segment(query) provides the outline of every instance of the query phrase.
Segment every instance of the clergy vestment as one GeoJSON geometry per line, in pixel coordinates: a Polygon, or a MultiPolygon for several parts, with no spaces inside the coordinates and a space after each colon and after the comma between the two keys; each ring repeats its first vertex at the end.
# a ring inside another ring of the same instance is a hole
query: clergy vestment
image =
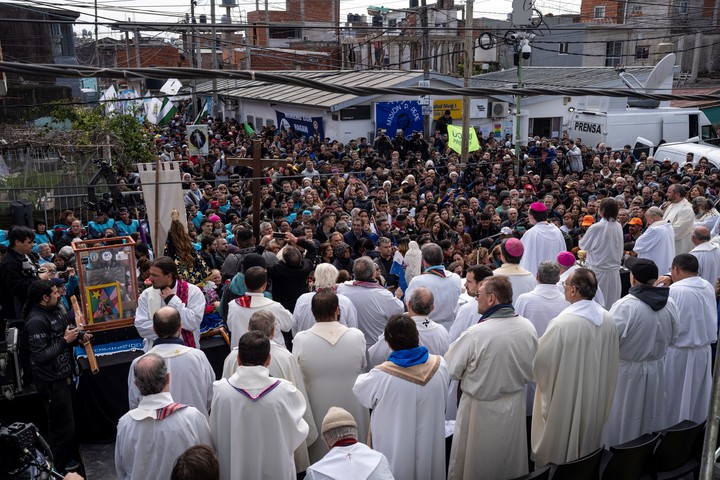
{"type": "Polygon", "coordinates": [[[393,476],[390,470],[388,462],[383,454],[372,449],[362,443],[358,442],[351,445],[334,447],[320,460],[311,466],[306,472],[305,480],[393,480],[393,476]]]}
{"type": "Polygon", "coordinates": [[[384,327],[391,316],[404,313],[403,303],[390,292],[378,284],[369,282],[350,281],[339,285],[336,294],[347,296],[356,308],[358,328],[365,336],[367,347],[373,345],[384,331],[384,327]]]}
{"type": "Polygon", "coordinates": [[[434,321],[441,324],[448,332],[455,318],[458,310],[458,299],[462,289],[461,278],[456,274],[444,269],[442,266],[435,266],[425,271],[423,274],[416,276],[412,279],[405,292],[405,300],[410,299],[414,290],[420,287],[425,287],[433,294],[434,300],[434,308],[431,314],[434,321]]]}
{"type": "Polygon", "coordinates": [[[450,458],[449,479],[486,479],[490,480],[513,478],[528,473],[528,465],[525,408],[525,385],[532,380],[532,361],[537,345],[537,334],[530,321],[515,314],[512,308],[501,308],[484,317],[482,322],[470,328],[453,343],[445,356],[451,378],[459,380],[462,393],[458,407],[450,458]]]}
{"type": "Polygon", "coordinates": [[[523,234],[521,241],[524,247],[524,252],[520,261],[520,266],[531,273],[533,277],[536,275],[538,265],[543,261],[554,261],[559,253],[567,249],[566,243],[563,235],[559,228],[554,225],[544,221],[535,224],[523,234]]]}
{"type": "MultiPolygon", "coordinates": [[[[316,292],[309,292],[299,296],[292,314],[293,323],[292,330],[293,338],[298,332],[306,330],[315,325],[315,319],[311,309],[311,302],[316,292]]],[[[346,326],[356,328],[358,327],[357,318],[357,311],[351,300],[344,295],[338,295],[340,314],[338,321],[346,326]]]]}
{"type": "Polygon", "coordinates": [[[714,289],[707,281],[698,276],[683,279],[670,285],[670,296],[676,303],[679,314],[678,320],[679,328],[677,340],[670,347],[665,357],[665,367],[668,407],[674,423],[687,419],[700,423],[706,419],[711,395],[712,380],[711,371],[711,344],[717,340],[717,310],[714,289]]]}
{"type": "Polygon", "coordinates": [[[115,450],[115,466],[117,478],[121,480],[156,480],[169,478],[176,458],[191,447],[202,444],[213,447],[213,443],[207,419],[203,414],[193,407],[175,403],[169,391],[143,397],[137,408],[131,410],[121,417],[118,423],[115,450]]]}
{"type": "Polygon", "coordinates": [[[506,276],[511,282],[513,289],[513,305],[517,300],[517,299],[521,294],[529,292],[533,290],[537,284],[535,277],[535,274],[528,271],[516,264],[505,263],[501,266],[493,271],[493,275],[498,276],[506,276]]]}
{"type": "MultiPolygon", "coordinates": [[[[443,356],[449,347],[448,334],[444,327],[430,319],[429,316],[417,315],[412,317],[415,322],[419,335],[420,345],[425,346],[431,354],[443,356]]],[[[382,334],[378,340],[368,351],[368,366],[372,368],[386,361],[391,352],[391,350],[384,338],[382,334]]]]}
{"type": "MultiPolygon", "coordinates": [[[[215,379],[215,373],[205,354],[202,350],[188,347],[178,343],[161,343],[154,346],[148,353],[154,353],[165,359],[167,370],[171,377],[169,390],[174,400],[180,403],[194,407],[208,418],[213,392],[213,383],[215,379]]],[[[134,381],[134,367],[141,357],[137,357],[131,364],[128,377],[128,397],[130,410],[136,408],[141,400],[142,396],[134,381]]],[[[174,339],[183,342],[180,338],[174,339]]]]}
{"type": "Polygon", "coordinates": [[[178,295],[178,279],[171,289],[173,294],[168,302],[164,301],[160,295],[160,289],[148,288],[141,293],[138,300],[138,306],[135,316],[134,324],[140,335],[144,340],[144,351],[149,351],[157,337],[153,329],[153,323],[152,319],[156,311],[163,306],[171,306],[180,312],[182,329],[192,335],[196,348],[200,348],[200,325],[203,317],[206,304],[204,295],[200,289],[194,285],[186,282],[187,290],[187,303],[183,302],[178,295]]]}
{"type": "MultiPolygon", "coordinates": [[[[268,368],[271,377],[280,378],[290,381],[301,393],[306,403],[305,411],[303,418],[310,428],[307,438],[294,452],[295,465],[297,472],[305,471],[310,464],[309,459],[308,446],[318,440],[318,433],[300,368],[294,356],[282,345],[277,344],[274,340],[270,340],[271,348],[270,352],[271,358],[268,368]]],[[[234,347],[224,361],[222,378],[229,378],[238,370],[238,348],[234,347]]]]}
{"type": "Polygon", "coordinates": [[[390,361],[385,362],[357,378],[353,390],[360,403],[373,411],[370,424],[372,447],[386,456],[395,480],[445,479],[445,404],[447,396],[449,376],[446,364],[441,356],[429,355],[425,362],[407,367],[401,367],[390,361]]]}
{"type": "Polygon", "coordinates": [[[603,292],[605,299],[604,308],[609,309],[621,296],[621,283],[620,270],[621,262],[624,252],[624,240],[622,228],[616,220],[608,221],[603,218],[598,222],[590,226],[579,242],[579,247],[587,252],[585,267],[595,272],[598,287],[603,292]]]}
{"type": "Polygon", "coordinates": [[[674,231],[671,224],[665,220],[659,220],[648,226],[648,227],[636,241],[632,251],[637,253],[638,258],[643,258],[651,260],[656,264],[660,275],[668,274],[673,258],[676,256],[674,231]]]}
{"type": "Polygon", "coordinates": [[[671,223],[674,233],[675,255],[687,253],[692,249],[693,245],[690,237],[694,226],[695,218],[692,206],[688,200],[684,198],[679,202],[675,203],[671,203],[666,207],[663,218],[671,223]]]}
{"type": "MultiPolygon", "coordinates": [[[[569,304],[565,298],[563,293],[559,292],[555,284],[538,284],[533,291],[520,295],[514,304],[516,313],[521,316],[527,318],[532,323],[536,330],[538,338],[544,334],[550,321],[562,312],[569,304]]],[[[527,383],[526,390],[526,415],[531,415],[533,406],[535,391],[535,382],[527,383]]]]}
{"type": "Polygon", "coordinates": [[[627,295],[615,303],[610,312],[616,325],[619,338],[619,360],[617,385],[611,409],[603,435],[603,443],[607,446],[613,446],[633,440],[646,433],[657,432],[676,424],[668,413],[666,398],[666,379],[664,366],[665,356],[669,346],[678,336],[678,311],[674,301],[668,297],[669,289],[652,287],[645,285],[635,285],[627,295]]]}
{"type": "Polygon", "coordinates": [[[714,286],[720,276],[720,246],[709,241],[695,246],[689,253],[697,258],[699,265],[699,276],[707,280],[710,284],[714,286]]]}
{"type": "Polygon", "coordinates": [[[587,300],[581,300],[572,304],[551,321],[544,335],[539,339],[537,351],[533,364],[533,373],[537,384],[533,410],[531,443],[536,465],[542,466],[551,463],[559,464],[575,460],[600,448],[603,427],[610,410],[617,381],[618,359],[618,337],[615,325],[610,314],[595,302],[587,300]]]}
{"type": "Polygon", "coordinates": [[[555,284],[538,284],[533,291],[526,293],[520,295],[514,303],[515,310],[517,314],[528,319],[536,329],[538,338],[544,334],[550,321],[569,305],[563,294],[559,292],[555,284]]]}
{"type": "Polygon", "coordinates": [[[215,382],[210,421],[213,440],[217,448],[221,480],[250,479],[283,480],[295,480],[296,474],[293,453],[308,435],[308,424],[302,419],[306,406],[303,396],[289,381],[270,377],[268,368],[260,366],[240,366],[233,376],[215,382]]]}
{"type": "MultiPolygon", "coordinates": [[[[354,417],[358,427],[358,441],[365,442],[368,433],[369,413],[358,401],[351,390],[356,379],[366,366],[366,351],[365,338],[360,330],[347,327],[337,322],[318,322],[308,330],[298,333],[293,342],[293,352],[300,366],[317,429],[321,432],[322,422],[330,407],[337,406],[345,409],[354,417]]],[[[323,441],[317,441],[311,445],[309,450],[311,462],[317,462],[329,451],[323,441]]]]}
{"type": "Polygon", "coordinates": [[[243,296],[231,301],[228,308],[227,324],[230,331],[230,346],[236,347],[241,336],[248,331],[248,326],[250,319],[255,312],[265,310],[274,314],[275,318],[275,336],[273,340],[278,343],[284,345],[283,331],[290,331],[292,326],[292,314],[279,303],[266,297],[261,293],[248,292],[243,296]]]}
{"type": "Polygon", "coordinates": [[[478,306],[476,298],[472,298],[466,303],[459,307],[455,321],[453,323],[449,332],[449,343],[453,342],[468,329],[479,322],[481,318],[481,314],[478,313],[478,306]]]}

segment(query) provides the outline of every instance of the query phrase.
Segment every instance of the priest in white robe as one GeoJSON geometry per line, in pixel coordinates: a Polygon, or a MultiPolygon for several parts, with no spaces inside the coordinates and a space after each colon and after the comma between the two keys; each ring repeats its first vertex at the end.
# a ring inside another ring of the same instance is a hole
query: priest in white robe
{"type": "Polygon", "coordinates": [[[270,360],[270,341],[262,332],[252,331],[243,335],[238,342],[238,370],[229,378],[215,382],[210,422],[213,441],[217,448],[221,480],[268,478],[282,480],[295,480],[296,474],[293,453],[307,437],[309,428],[303,417],[307,405],[300,391],[290,381],[270,377],[268,367],[270,360]]]}
{"type": "Polygon", "coordinates": [[[472,327],[451,345],[445,357],[451,378],[460,380],[461,393],[450,456],[449,479],[509,479],[528,473],[527,438],[525,408],[525,385],[532,380],[532,361],[537,345],[537,334],[530,321],[517,315],[511,305],[512,286],[507,278],[494,276],[485,279],[479,287],[477,299],[479,312],[483,314],[483,321],[472,327]]]}
{"type": "Polygon", "coordinates": [[[458,300],[462,289],[460,276],[445,269],[442,264],[443,260],[443,253],[441,247],[433,243],[423,245],[421,251],[424,270],[422,274],[414,277],[408,286],[404,298],[410,298],[416,288],[424,287],[431,291],[435,299],[435,305],[432,314],[433,320],[442,325],[448,332],[456,316],[458,308],[458,300]]]}
{"type": "MultiPolygon", "coordinates": [[[[561,269],[560,280],[556,285],[560,293],[564,295],[564,283],[574,270],[581,267],[576,262],[575,256],[570,251],[565,251],[558,254],[557,261],[561,269]]],[[[605,303],[604,296],[600,288],[599,287],[593,300],[603,307],[605,303]]]]}
{"type": "Polygon", "coordinates": [[[169,390],[171,382],[164,359],[155,353],[143,356],[134,366],[136,383],[143,395],[137,408],[132,409],[119,419],[115,447],[115,469],[117,478],[122,480],[151,479],[165,479],[170,478],[174,460],[190,447],[203,444],[212,448],[213,443],[207,418],[195,408],[175,402],[169,390]]]}
{"type": "Polygon", "coordinates": [[[545,261],[540,263],[536,277],[538,283],[533,291],[520,295],[514,304],[516,313],[520,316],[529,319],[536,329],[539,338],[544,334],[550,321],[569,305],[563,294],[559,292],[556,285],[560,276],[560,267],[556,261],[545,261]]]}
{"type": "MultiPolygon", "coordinates": [[[[215,373],[205,354],[202,350],[185,346],[181,337],[181,320],[179,312],[174,308],[166,306],[157,310],[153,317],[153,329],[157,337],[152,347],[148,353],[156,354],[165,359],[168,372],[174,379],[169,389],[173,399],[180,403],[194,407],[208,418],[213,392],[213,383],[215,379],[215,373]]],[[[131,365],[128,378],[128,397],[130,410],[136,408],[143,397],[134,380],[134,367],[142,357],[135,358],[131,365]]]]}
{"type": "Polygon", "coordinates": [[[465,286],[466,294],[470,297],[467,302],[459,307],[457,316],[449,332],[449,343],[453,342],[468,329],[479,322],[482,315],[478,313],[477,302],[477,290],[480,284],[484,279],[493,275],[493,271],[487,265],[473,265],[467,269],[465,280],[465,286]]]}
{"type": "MultiPolygon", "coordinates": [[[[336,289],[337,285],[336,280],[338,276],[338,271],[336,267],[328,263],[322,263],[315,268],[314,277],[315,291],[306,293],[300,296],[297,301],[292,314],[293,321],[292,332],[293,336],[296,336],[298,332],[308,330],[316,322],[311,310],[311,300],[317,291],[327,288],[336,289]]],[[[344,295],[338,295],[340,310],[340,315],[339,322],[349,327],[357,328],[357,311],[351,300],[344,295]]]]}
{"type": "Polygon", "coordinates": [[[230,344],[234,347],[241,336],[248,331],[248,324],[252,315],[259,310],[268,310],[276,317],[275,342],[284,345],[283,331],[288,332],[292,329],[292,314],[280,303],[263,296],[267,285],[267,272],[264,268],[255,266],[245,271],[245,282],[248,290],[246,294],[231,301],[228,308],[227,324],[230,331],[230,344]]]}
{"type": "MultiPolygon", "coordinates": [[[[303,418],[310,428],[307,438],[294,452],[296,472],[304,472],[310,466],[309,459],[308,447],[318,439],[318,433],[299,364],[293,355],[282,345],[277,344],[274,339],[276,320],[272,312],[265,310],[259,310],[251,317],[248,327],[250,331],[260,331],[270,339],[270,362],[268,369],[271,377],[284,379],[289,381],[300,391],[306,403],[305,411],[303,418]]],[[[238,370],[238,349],[236,346],[227,356],[224,363],[223,378],[229,378],[238,370]]]]}
{"type": "Polygon", "coordinates": [[[565,281],[565,298],[571,305],[551,321],[544,335],[539,339],[537,351],[533,364],[533,373],[537,384],[532,417],[531,444],[536,465],[542,466],[551,463],[559,464],[575,460],[600,448],[603,426],[609,414],[617,382],[618,360],[618,337],[616,327],[610,314],[593,301],[597,284],[594,273],[586,268],[578,268],[565,281]]]}
{"type": "Polygon", "coordinates": [[[307,470],[305,480],[394,480],[388,461],[383,454],[370,448],[365,444],[358,442],[358,436],[357,423],[350,413],[340,407],[331,407],[322,422],[322,439],[330,449],[326,455],[307,470]]]}
{"type": "MultiPolygon", "coordinates": [[[[351,390],[357,378],[367,364],[365,338],[360,330],[347,327],[336,321],[339,311],[337,296],[332,290],[324,289],[313,296],[312,309],[317,323],[307,330],[299,333],[293,342],[293,352],[300,366],[317,429],[320,430],[320,422],[332,406],[339,406],[351,413],[358,424],[359,440],[364,443],[367,439],[369,419],[369,411],[359,403],[351,390]]],[[[310,447],[310,462],[318,462],[329,450],[323,442],[316,441],[310,447]]]]}
{"type": "Polygon", "coordinates": [[[537,284],[535,274],[521,267],[520,263],[524,255],[524,247],[520,240],[513,238],[509,238],[502,241],[501,246],[501,259],[503,263],[501,267],[493,271],[493,276],[506,276],[512,285],[513,295],[512,303],[514,303],[521,294],[529,292],[533,290],[537,284]]]}
{"type": "Polygon", "coordinates": [[[530,205],[528,217],[529,223],[533,226],[523,234],[521,241],[524,246],[525,252],[520,262],[520,267],[530,272],[534,278],[537,272],[537,268],[540,262],[548,260],[554,260],[561,251],[565,251],[567,247],[563,234],[558,227],[547,222],[548,214],[546,205],[541,202],[535,202],[530,205]]]}
{"type": "MultiPolygon", "coordinates": [[[[434,307],[434,296],[426,287],[419,287],[413,291],[412,296],[407,300],[408,314],[415,323],[420,339],[420,345],[426,347],[431,354],[443,356],[449,347],[448,334],[447,330],[439,324],[428,318],[434,307]]],[[[391,352],[391,350],[383,334],[373,346],[368,350],[369,366],[372,368],[386,361],[391,352]]]]}
{"type": "Polygon", "coordinates": [[[621,296],[621,286],[620,267],[624,252],[624,238],[622,228],[617,221],[618,205],[614,198],[610,197],[601,200],[599,210],[602,219],[589,227],[579,242],[579,247],[587,252],[585,267],[591,269],[596,275],[598,287],[603,292],[605,299],[605,308],[609,309],[621,296]]]}
{"type": "Polygon", "coordinates": [[[378,273],[372,260],[368,257],[359,257],[353,264],[354,281],[346,282],[338,286],[336,294],[348,297],[356,308],[357,314],[358,329],[364,334],[367,347],[372,346],[383,332],[385,324],[391,316],[404,313],[404,306],[400,298],[403,293],[399,288],[393,294],[377,283],[378,273]]]}
{"type": "Polygon", "coordinates": [[[154,341],[157,337],[153,330],[152,318],[156,311],[163,306],[169,306],[175,308],[180,313],[182,325],[181,337],[186,345],[192,348],[200,348],[200,326],[204,313],[206,303],[204,295],[200,289],[178,277],[177,266],[171,257],[164,256],[155,260],[149,270],[149,279],[153,287],[143,291],[139,297],[134,322],[135,326],[143,340],[145,352],[149,351],[154,341]]]}
{"type": "Polygon", "coordinates": [[[670,265],[675,255],[675,240],[673,228],[669,221],[663,219],[663,213],[661,209],[657,207],[651,207],[646,211],[645,216],[647,224],[647,228],[636,241],[633,250],[639,258],[645,258],[651,260],[657,265],[660,275],[666,275],[670,270],[670,265]]]}
{"type": "Polygon", "coordinates": [[[675,255],[689,252],[693,246],[690,238],[695,221],[695,217],[694,212],[690,203],[686,198],[687,191],[684,186],[677,184],[672,184],[668,188],[666,197],[669,203],[665,208],[663,218],[671,223],[674,231],[675,247],[675,255]]]}
{"type": "Polygon", "coordinates": [[[712,386],[711,363],[711,344],[717,341],[717,311],[714,288],[710,283],[698,276],[699,265],[696,258],[689,254],[682,254],[675,257],[672,264],[671,273],[670,297],[676,302],[679,313],[679,332],[677,340],[671,345],[665,357],[665,368],[669,411],[676,423],[686,419],[698,422],[703,422],[707,418],[712,386]]]}
{"type": "Polygon", "coordinates": [[[359,375],[352,390],[362,405],[372,410],[370,429],[372,437],[372,447],[385,455],[389,462],[394,478],[398,480],[445,479],[445,403],[447,398],[449,377],[446,364],[441,356],[430,354],[427,348],[419,344],[419,336],[415,322],[407,315],[399,315],[391,318],[386,326],[384,337],[392,351],[388,360],[373,368],[368,374],[359,375]]]}
{"type": "Polygon", "coordinates": [[[720,246],[710,241],[710,232],[706,226],[696,226],[693,230],[691,238],[694,247],[689,253],[697,258],[699,265],[699,276],[707,280],[710,284],[714,286],[720,276],[720,246]]]}
{"type": "Polygon", "coordinates": [[[666,379],[664,366],[665,356],[670,345],[676,339],[678,332],[678,312],[676,304],[669,296],[669,289],[665,287],[653,287],[654,282],[659,278],[657,267],[651,260],[631,257],[626,260],[625,265],[631,272],[629,293],[614,304],[610,312],[616,325],[619,338],[619,361],[617,385],[611,409],[603,434],[603,443],[607,446],[615,446],[635,439],[644,434],[663,430],[675,424],[668,412],[666,401],[666,379]]]}

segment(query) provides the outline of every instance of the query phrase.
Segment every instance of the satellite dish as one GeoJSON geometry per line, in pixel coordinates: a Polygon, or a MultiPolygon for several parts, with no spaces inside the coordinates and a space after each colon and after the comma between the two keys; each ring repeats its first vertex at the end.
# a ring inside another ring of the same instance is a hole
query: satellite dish
{"type": "Polygon", "coordinates": [[[656,91],[669,76],[672,76],[676,56],[674,53],[670,53],[660,60],[657,65],[653,69],[645,83],[645,93],[652,93],[656,91]]]}

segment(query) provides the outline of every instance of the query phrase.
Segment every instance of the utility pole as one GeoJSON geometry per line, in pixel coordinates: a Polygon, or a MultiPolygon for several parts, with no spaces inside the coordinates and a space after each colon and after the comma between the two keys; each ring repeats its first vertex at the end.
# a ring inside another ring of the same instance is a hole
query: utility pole
{"type": "MultiPolygon", "coordinates": [[[[515,97],[515,101],[516,107],[514,127],[515,133],[513,137],[514,139],[514,151],[515,149],[514,167],[515,177],[519,176],[520,159],[521,139],[521,128],[520,124],[521,118],[521,97],[518,93],[515,97]]],[[[518,80],[517,85],[518,90],[522,88],[522,54],[518,48],[517,55],[517,76],[518,80]]]]}
{"type": "MultiPolygon", "coordinates": [[[[428,8],[425,0],[421,0],[421,26],[423,30],[422,35],[423,77],[425,85],[429,85],[430,77],[430,49],[429,40],[428,17],[428,8]]],[[[430,130],[431,126],[432,114],[424,115],[424,130],[426,138],[429,138],[431,134],[430,130]]],[[[432,112],[432,101],[430,105],[432,112]]]]}
{"type": "MultiPolygon", "coordinates": [[[[195,53],[196,44],[195,43],[195,32],[194,28],[195,20],[195,6],[196,0],[190,0],[191,7],[189,23],[190,23],[190,50],[189,54],[190,56],[190,64],[193,69],[198,68],[195,53]]],[[[197,116],[196,111],[199,112],[198,108],[202,108],[198,105],[197,96],[197,83],[194,78],[191,83],[192,91],[192,102],[193,110],[192,108],[193,115],[197,116]]]]}
{"type": "MultiPolygon", "coordinates": [[[[218,63],[216,47],[217,47],[217,36],[215,10],[215,0],[210,0],[211,10],[211,49],[212,68],[214,71],[218,69],[218,63]]],[[[217,117],[218,107],[217,79],[214,75],[212,79],[213,103],[213,107],[212,111],[213,117],[217,117]]]]}
{"type": "MultiPolygon", "coordinates": [[[[464,74],[464,86],[467,90],[471,85],[471,79],[473,71],[474,61],[473,36],[473,0],[467,0],[466,9],[465,31],[464,74]]],[[[469,148],[469,136],[470,100],[470,96],[465,93],[462,100],[462,131],[461,154],[461,163],[468,164],[469,148]]]]}
{"type": "Polygon", "coordinates": [[[98,21],[98,4],[97,0],[94,0],[94,12],[95,20],[94,24],[95,42],[95,56],[98,68],[102,66],[101,64],[99,50],[99,44],[98,21]]]}

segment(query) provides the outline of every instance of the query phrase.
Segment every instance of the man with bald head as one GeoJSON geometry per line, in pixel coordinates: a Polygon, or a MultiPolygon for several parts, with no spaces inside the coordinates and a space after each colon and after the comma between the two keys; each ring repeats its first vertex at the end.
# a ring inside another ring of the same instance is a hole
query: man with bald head
{"type": "Polygon", "coordinates": [[[433,319],[449,331],[458,311],[458,300],[462,289],[461,278],[456,274],[445,269],[443,265],[443,253],[441,247],[433,242],[422,246],[422,257],[423,273],[415,277],[411,280],[406,292],[406,299],[411,298],[414,290],[420,287],[425,287],[434,295],[434,308],[432,309],[433,319]]]}
{"type": "MultiPolygon", "coordinates": [[[[407,300],[408,316],[415,322],[419,336],[420,344],[426,347],[431,354],[443,356],[449,347],[449,334],[442,326],[429,318],[435,307],[433,293],[425,287],[418,287],[407,300]]],[[[382,334],[376,344],[369,348],[369,366],[373,367],[386,361],[391,352],[390,347],[382,334]]]]}
{"type": "MultiPolygon", "coordinates": [[[[169,306],[165,306],[158,309],[153,316],[153,330],[157,338],[153,341],[153,345],[149,352],[164,359],[168,373],[173,374],[173,381],[170,392],[175,400],[184,404],[192,406],[208,417],[213,392],[214,372],[204,352],[197,348],[192,348],[184,345],[181,335],[181,316],[176,308],[169,306]]],[[[136,384],[134,375],[135,367],[144,356],[134,360],[129,372],[128,381],[128,395],[129,405],[131,409],[138,407],[142,398],[142,392],[136,384]]]]}
{"type": "Polygon", "coordinates": [[[692,243],[690,238],[695,220],[695,215],[691,204],[686,198],[686,188],[679,184],[673,184],[668,187],[667,194],[667,199],[669,203],[666,207],[662,218],[671,223],[674,231],[675,245],[675,254],[677,255],[689,252],[692,248],[692,243]]]}
{"type": "Polygon", "coordinates": [[[117,478],[123,480],[137,478],[148,478],[163,479],[170,478],[174,460],[189,448],[201,444],[213,447],[210,429],[206,417],[194,407],[175,402],[170,391],[170,375],[166,360],[156,353],[148,353],[137,360],[131,368],[134,384],[142,396],[138,405],[123,416],[118,423],[115,451],[115,465],[117,478]]]}
{"type": "Polygon", "coordinates": [[[698,225],[692,230],[691,239],[694,247],[689,253],[697,258],[699,265],[699,276],[707,280],[710,284],[714,286],[720,276],[720,246],[710,241],[711,237],[710,230],[705,225],[698,225]]]}
{"type": "Polygon", "coordinates": [[[636,240],[633,250],[639,258],[643,258],[651,260],[655,263],[661,276],[669,272],[671,262],[675,255],[675,247],[674,232],[672,226],[669,221],[663,219],[663,211],[658,207],[650,207],[646,212],[645,216],[647,225],[645,232],[636,240]]]}

